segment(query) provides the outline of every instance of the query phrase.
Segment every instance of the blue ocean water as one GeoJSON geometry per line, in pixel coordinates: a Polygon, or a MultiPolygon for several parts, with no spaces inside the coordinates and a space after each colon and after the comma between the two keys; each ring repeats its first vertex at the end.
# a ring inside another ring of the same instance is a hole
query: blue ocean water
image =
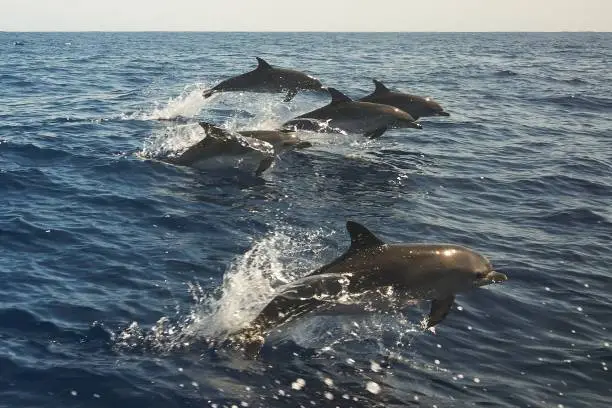
{"type": "Polygon", "coordinates": [[[52,407],[393,406],[608,407],[612,396],[612,310],[610,304],[612,285],[612,34],[592,33],[401,34],[299,33],[0,33],[0,407],[52,407]],[[415,308],[413,314],[307,318],[271,338],[256,361],[231,351],[210,349],[205,342],[247,322],[279,283],[290,281],[342,254],[349,242],[344,226],[347,219],[358,221],[389,242],[449,242],[469,246],[488,256],[511,280],[462,295],[436,333],[421,333],[417,323],[427,312],[426,304],[415,308]],[[397,89],[434,97],[452,115],[447,118],[422,118],[423,130],[394,130],[373,141],[357,136],[312,136],[313,148],[284,154],[259,178],[227,167],[206,171],[171,166],[156,159],[166,153],[180,150],[202,136],[191,122],[201,118],[231,128],[273,128],[287,119],[327,103],[326,96],[303,94],[284,104],[281,95],[223,94],[204,101],[200,92],[227,77],[255,68],[255,56],[265,57],[272,64],[302,70],[356,98],[370,93],[374,77],[397,89]]]}

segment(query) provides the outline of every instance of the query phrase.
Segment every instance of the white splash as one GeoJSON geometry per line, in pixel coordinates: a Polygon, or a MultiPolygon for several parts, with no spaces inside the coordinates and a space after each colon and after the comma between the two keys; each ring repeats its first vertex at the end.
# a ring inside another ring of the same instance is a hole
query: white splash
{"type": "Polygon", "coordinates": [[[290,229],[284,230],[276,230],[255,244],[243,255],[237,258],[226,273],[218,295],[200,298],[199,305],[192,312],[189,324],[183,328],[183,334],[192,337],[202,337],[212,339],[219,339],[248,325],[275,295],[275,288],[294,280],[314,267],[312,253],[322,250],[321,238],[323,234],[321,230],[305,232],[290,229]]]}
{"type": "Polygon", "coordinates": [[[167,101],[161,102],[155,102],[153,109],[149,112],[140,112],[127,116],[128,119],[153,120],[170,120],[178,118],[188,118],[193,117],[199,113],[205,104],[205,100],[202,95],[202,91],[206,88],[201,84],[187,85],[182,92],[177,97],[170,97],[167,101]]]}
{"type": "Polygon", "coordinates": [[[144,141],[142,151],[138,153],[141,157],[150,158],[165,157],[178,155],[183,152],[191,146],[206,137],[205,131],[198,123],[191,124],[175,124],[162,130],[164,131],[155,132],[144,141]]]}

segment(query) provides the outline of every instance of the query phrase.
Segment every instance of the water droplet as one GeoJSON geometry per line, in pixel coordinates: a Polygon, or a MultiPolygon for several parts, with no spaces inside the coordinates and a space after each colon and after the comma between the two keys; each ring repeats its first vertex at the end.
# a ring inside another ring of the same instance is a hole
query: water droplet
{"type": "Polygon", "coordinates": [[[72,396],[77,396],[78,394],[76,390],[73,390],[70,392],[72,396]]]}
{"type": "Polygon", "coordinates": [[[381,369],[381,365],[374,361],[371,361],[371,365],[370,367],[373,372],[377,372],[381,371],[382,367],[381,369]]]}
{"type": "Polygon", "coordinates": [[[463,307],[461,306],[457,306],[457,310],[459,311],[463,311],[463,307]]]}
{"type": "Polygon", "coordinates": [[[332,387],[333,385],[333,380],[329,378],[325,378],[324,381],[324,382],[327,386],[332,387]]]}
{"type": "Polygon", "coordinates": [[[325,398],[327,398],[329,400],[333,400],[334,398],[333,394],[330,392],[328,391],[324,393],[325,398]]]}
{"type": "Polygon", "coordinates": [[[545,290],[549,292],[550,291],[551,291],[550,287],[545,287],[545,290]]]}
{"type": "Polygon", "coordinates": [[[350,365],[353,365],[355,362],[355,360],[351,358],[347,358],[346,362],[350,365]]]}
{"type": "Polygon", "coordinates": [[[304,379],[300,378],[299,378],[294,382],[292,384],[292,389],[296,390],[300,390],[304,387],[306,383],[304,379]]]}
{"type": "Polygon", "coordinates": [[[577,307],[577,310],[580,312],[584,311],[583,310],[583,308],[581,307],[577,307]]]}
{"type": "Polygon", "coordinates": [[[370,393],[377,394],[379,393],[381,389],[380,385],[375,382],[371,381],[370,381],[366,384],[366,388],[370,393]]]}
{"type": "Polygon", "coordinates": [[[440,363],[440,360],[436,359],[435,361],[434,359],[434,363],[437,365],[441,364],[440,363]]]}
{"type": "Polygon", "coordinates": [[[93,395],[94,398],[99,399],[101,396],[99,394],[95,393],[93,395]]]}
{"type": "Polygon", "coordinates": [[[480,383],[481,380],[477,377],[472,380],[476,383],[480,383]]]}

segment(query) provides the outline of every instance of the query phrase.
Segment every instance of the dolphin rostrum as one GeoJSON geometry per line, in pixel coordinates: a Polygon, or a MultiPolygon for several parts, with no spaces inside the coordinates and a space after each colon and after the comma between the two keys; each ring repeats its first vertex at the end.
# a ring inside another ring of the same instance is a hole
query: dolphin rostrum
{"type": "Polygon", "coordinates": [[[371,94],[360,99],[360,101],[367,102],[379,103],[393,106],[402,110],[408,113],[417,120],[421,117],[432,116],[451,116],[439,104],[429,97],[423,97],[400,92],[395,92],[390,90],[380,81],[374,79],[375,89],[371,94]]]}
{"type": "Polygon", "coordinates": [[[205,129],[206,135],[203,139],[189,148],[177,157],[169,157],[164,160],[172,164],[200,168],[205,168],[212,160],[228,158],[237,158],[241,161],[255,162],[256,167],[255,174],[259,175],[271,166],[274,160],[275,155],[274,146],[266,141],[240,135],[210,124],[200,125],[205,129]]]}
{"type": "Polygon", "coordinates": [[[207,98],[218,92],[237,91],[267,93],[277,93],[286,92],[286,96],[284,100],[288,102],[301,90],[305,90],[324,91],[325,89],[319,80],[311,76],[296,70],[274,67],[261,58],[257,57],[258,65],[255,70],[227,79],[223,81],[211,89],[204,91],[203,96],[207,98]]]}
{"type": "Polygon", "coordinates": [[[507,280],[506,275],[493,270],[491,263],[483,256],[463,246],[447,244],[388,244],[377,237],[365,227],[349,220],[346,225],[351,241],[349,249],[340,257],[299,280],[281,287],[276,295],[250,324],[247,328],[230,337],[230,341],[243,345],[249,353],[257,353],[264,340],[264,336],[272,330],[306,314],[313,312],[331,314],[339,305],[340,315],[343,305],[359,305],[363,311],[399,310],[418,300],[431,300],[431,309],[423,328],[430,328],[441,322],[449,313],[456,294],[493,283],[507,280]]]}
{"type": "Polygon", "coordinates": [[[282,128],[293,128],[299,130],[306,130],[323,132],[336,131],[355,133],[363,133],[366,137],[375,138],[380,137],[387,129],[396,128],[422,128],[420,124],[416,123],[413,117],[407,113],[395,107],[376,103],[355,101],[334,88],[327,88],[332,98],[331,102],[323,107],[301,115],[283,124],[282,128]]]}

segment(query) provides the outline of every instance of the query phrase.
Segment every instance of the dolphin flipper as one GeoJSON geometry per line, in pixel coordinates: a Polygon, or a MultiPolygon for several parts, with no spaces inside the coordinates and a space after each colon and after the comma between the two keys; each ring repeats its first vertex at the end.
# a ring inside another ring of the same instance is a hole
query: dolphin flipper
{"type": "Polygon", "coordinates": [[[385,127],[379,128],[369,132],[367,132],[363,135],[371,139],[375,139],[381,136],[387,129],[386,125],[385,127]]]}
{"type": "Polygon", "coordinates": [[[430,313],[427,320],[427,324],[426,328],[430,328],[441,322],[449,313],[454,302],[455,297],[456,296],[452,295],[448,297],[441,299],[434,299],[431,304],[431,308],[430,313]]]}
{"type": "Polygon", "coordinates": [[[272,165],[274,161],[274,157],[269,157],[262,160],[259,165],[255,172],[255,175],[259,177],[266,170],[272,165]]]}

